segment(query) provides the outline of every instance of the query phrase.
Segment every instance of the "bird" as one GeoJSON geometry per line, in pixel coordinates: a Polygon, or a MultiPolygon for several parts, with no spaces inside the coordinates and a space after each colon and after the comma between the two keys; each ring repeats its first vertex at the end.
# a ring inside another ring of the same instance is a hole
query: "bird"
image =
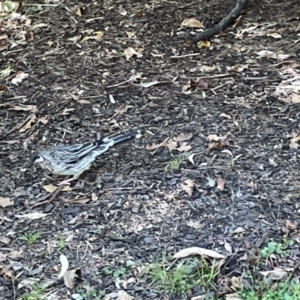
{"type": "Polygon", "coordinates": [[[129,132],[117,135],[109,136],[97,141],[80,144],[71,144],[69,145],[61,144],[51,149],[38,152],[32,158],[28,165],[30,169],[33,165],[37,165],[55,175],[60,175],[73,176],[70,179],[62,181],[57,185],[69,185],[71,181],[78,179],[83,172],[89,169],[97,157],[106,152],[114,145],[135,137],[139,138],[141,135],[139,130],[131,130],[129,132]]]}

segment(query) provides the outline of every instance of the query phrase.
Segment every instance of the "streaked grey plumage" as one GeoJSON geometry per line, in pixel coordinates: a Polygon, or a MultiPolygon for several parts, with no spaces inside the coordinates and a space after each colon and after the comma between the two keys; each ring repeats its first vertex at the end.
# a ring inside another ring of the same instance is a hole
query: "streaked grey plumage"
{"type": "Polygon", "coordinates": [[[40,152],[36,155],[33,158],[29,165],[39,164],[44,169],[55,175],[72,175],[72,178],[62,182],[59,184],[66,184],[73,180],[78,178],[83,172],[89,169],[96,158],[105,152],[111,147],[118,143],[125,141],[136,136],[137,138],[140,134],[140,131],[134,130],[127,133],[107,137],[99,141],[91,143],[68,145],[59,145],[52,149],[40,152]]]}

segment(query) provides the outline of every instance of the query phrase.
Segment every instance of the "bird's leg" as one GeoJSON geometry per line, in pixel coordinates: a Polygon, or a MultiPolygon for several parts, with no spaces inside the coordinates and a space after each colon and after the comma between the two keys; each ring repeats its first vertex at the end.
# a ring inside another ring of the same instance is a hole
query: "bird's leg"
{"type": "Polygon", "coordinates": [[[58,186],[63,185],[70,185],[70,182],[76,179],[75,177],[72,177],[68,179],[61,182],[57,184],[58,186]]]}

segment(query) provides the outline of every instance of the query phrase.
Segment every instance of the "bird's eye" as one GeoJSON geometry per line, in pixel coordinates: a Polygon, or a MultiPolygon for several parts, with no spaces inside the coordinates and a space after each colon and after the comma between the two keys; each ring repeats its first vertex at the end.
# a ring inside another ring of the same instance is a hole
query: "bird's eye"
{"type": "Polygon", "coordinates": [[[38,164],[44,162],[44,160],[43,156],[39,155],[35,155],[33,162],[34,160],[34,164],[38,164]]]}
{"type": "Polygon", "coordinates": [[[41,158],[40,155],[36,155],[34,158],[35,163],[36,162],[40,161],[41,158]]]}

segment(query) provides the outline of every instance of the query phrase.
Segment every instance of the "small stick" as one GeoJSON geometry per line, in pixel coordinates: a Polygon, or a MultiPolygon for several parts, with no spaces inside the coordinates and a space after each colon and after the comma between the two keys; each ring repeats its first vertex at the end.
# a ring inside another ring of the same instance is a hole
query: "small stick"
{"type": "Polygon", "coordinates": [[[44,204],[48,204],[52,202],[56,197],[62,189],[64,187],[62,184],[60,187],[59,185],[52,195],[50,199],[51,200],[46,200],[42,202],[37,203],[31,206],[34,207],[40,206],[44,204]]]}

